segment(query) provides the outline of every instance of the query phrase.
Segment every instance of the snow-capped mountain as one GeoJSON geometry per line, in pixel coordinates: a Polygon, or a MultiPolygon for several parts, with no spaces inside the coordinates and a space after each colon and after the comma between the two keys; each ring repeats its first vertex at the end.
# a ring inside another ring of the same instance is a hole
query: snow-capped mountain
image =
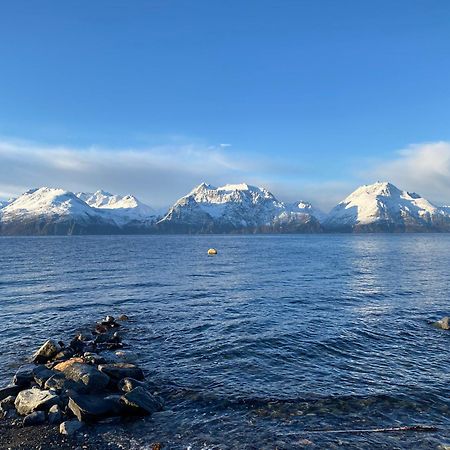
{"type": "Polygon", "coordinates": [[[378,182],[373,184],[361,186],[335,207],[328,215],[323,222],[324,229],[332,231],[366,231],[370,232],[383,231],[450,231],[450,214],[443,208],[439,208],[416,193],[411,193],[399,189],[389,182],[378,182]]]}
{"type": "Polygon", "coordinates": [[[4,208],[5,207],[11,203],[14,199],[9,199],[7,200],[0,200],[0,209],[4,208]]]}
{"type": "Polygon", "coordinates": [[[206,183],[202,183],[185,196],[181,198],[170,208],[168,212],[157,224],[158,228],[163,231],[175,232],[202,233],[214,232],[218,233],[227,232],[257,232],[320,231],[320,226],[316,218],[308,213],[292,211],[282,202],[278,200],[266,189],[245,184],[229,184],[217,188],[206,183]]]}
{"type": "Polygon", "coordinates": [[[103,233],[115,231],[116,225],[109,218],[102,215],[97,212],[71,192],[60,189],[44,187],[36,189],[29,190],[0,210],[0,233],[5,234],[68,234],[103,233]]]}
{"type": "Polygon", "coordinates": [[[313,216],[321,222],[326,218],[327,214],[312,205],[311,203],[303,201],[299,201],[294,203],[286,204],[287,209],[294,213],[299,213],[308,214],[313,216]]]}
{"type": "Polygon", "coordinates": [[[122,196],[112,194],[103,190],[99,190],[94,193],[88,193],[80,192],[75,195],[93,208],[99,209],[106,213],[120,226],[126,226],[152,223],[155,221],[156,213],[151,207],[138,200],[135,196],[131,195],[122,196]]]}

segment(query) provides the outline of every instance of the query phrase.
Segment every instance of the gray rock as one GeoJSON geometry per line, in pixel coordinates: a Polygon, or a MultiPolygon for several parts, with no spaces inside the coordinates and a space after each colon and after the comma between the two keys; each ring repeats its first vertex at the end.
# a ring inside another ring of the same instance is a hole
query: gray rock
{"type": "Polygon", "coordinates": [[[54,405],[49,409],[48,418],[49,424],[60,424],[62,421],[63,416],[60,408],[58,405],[54,405]]]}
{"type": "Polygon", "coordinates": [[[41,387],[42,387],[46,384],[44,383],[56,373],[54,372],[43,365],[39,365],[34,368],[32,372],[33,372],[35,382],[41,387]]]}
{"type": "Polygon", "coordinates": [[[34,382],[34,377],[33,370],[37,367],[33,364],[26,364],[21,366],[20,366],[13,378],[13,383],[18,386],[22,388],[28,388],[33,380],[34,382]]]}
{"type": "Polygon", "coordinates": [[[71,421],[66,421],[61,423],[60,425],[60,429],[59,430],[61,434],[68,435],[72,435],[78,431],[79,431],[84,427],[83,423],[76,420],[69,420],[71,421]]]}
{"type": "Polygon", "coordinates": [[[45,382],[44,388],[48,390],[53,390],[57,392],[62,393],[66,392],[69,390],[73,390],[80,393],[86,393],[90,390],[81,382],[77,382],[66,378],[65,374],[60,372],[55,374],[45,382]]]}
{"type": "Polygon", "coordinates": [[[118,381],[124,378],[133,378],[137,380],[144,380],[144,374],[142,370],[137,366],[133,364],[127,363],[113,363],[109,364],[99,365],[99,370],[115,380],[118,381]]]}
{"type": "Polygon", "coordinates": [[[137,387],[141,387],[146,388],[146,384],[144,382],[131,378],[127,377],[119,381],[118,385],[121,390],[125,392],[129,392],[136,388],[137,387]]]}
{"type": "Polygon", "coordinates": [[[59,397],[53,393],[48,390],[41,390],[37,388],[32,388],[19,392],[15,400],[15,406],[18,413],[22,415],[27,415],[35,411],[40,410],[46,410],[48,409],[59,401],[59,397]]]}
{"type": "Polygon", "coordinates": [[[102,356],[96,353],[90,352],[85,352],[83,356],[84,360],[89,363],[92,364],[96,365],[100,364],[104,364],[107,362],[105,358],[102,356]]]}
{"type": "Polygon", "coordinates": [[[0,410],[1,412],[5,412],[12,409],[15,409],[15,403],[14,405],[15,400],[15,396],[9,396],[4,399],[0,401],[0,410]]]}
{"type": "Polygon", "coordinates": [[[68,347],[66,348],[64,348],[59,352],[55,355],[54,360],[60,362],[68,359],[74,356],[74,351],[72,348],[68,347]]]}
{"type": "Polygon", "coordinates": [[[96,421],[101,418],[113,416],[120,414],[122,407],[119,402],[120,399],[104,397],[100,395],[85,395],[74,393],[70,393],[68,407],[77,418],[81,421],[91,422],[96,421]]]}
{"type": "Polygon", "coordinates": [[[53,339],[48,340],[37,350],[33,356],[33,361],[38,363],[45,362],[51,359],[58,354],[61,350],[61,346],[53,339]]]}
{"type": "Polygon", "coordinates": [[[444,317],[438,321],[433,323],[433,325],[437,328],[439,328],[445,330],[450,330],[450,317],[446,316],[447,317],[444,317]]]}
{"type": "Polygon", "coordinates": [[[36,411],[27,415],[23,420],[23,427],[37,425],[45,423],[46,419],[46,416],[44,411],[36,411]]]}
{"type": "Polygon", "coordinates": [[[17,411],[14,409],[10,409],[0,413],[0,416],[5,419],[18,419],[19,416],[18,415],[17,411]]]}
{"type": "Polygon", "coordinates": [[[21,391],[21,387],[16,385],[10,385],[0,389],[0,401],[10,396],[15,396],[21,391]]]}
{"type": "Polygon", "coordinates": [[[104,324],[111,324],[115,323],[115,318],[112,316],[109,315],[105,317],[106,318],[102,320],[103,325],[104,324]]]}
{"type": "Polygon", "coordinates": [[[138,414],[151,414],[158,411],[162,410],[163,405],[161,400],[147,391],[142,387],[139,386],[127,393],[122,396],[121,401],[132,411],[138,414]]]}
{"type": "Polygon", "coordinates": [[[66,368],[63,372],[66,378],[73,381],[77,382],[82,383],[89,392],[97,392],[105,389],[108,384],[110,380],[108,376],[100,371],[92,365],[80,363],[74,363],[66,368]]]}

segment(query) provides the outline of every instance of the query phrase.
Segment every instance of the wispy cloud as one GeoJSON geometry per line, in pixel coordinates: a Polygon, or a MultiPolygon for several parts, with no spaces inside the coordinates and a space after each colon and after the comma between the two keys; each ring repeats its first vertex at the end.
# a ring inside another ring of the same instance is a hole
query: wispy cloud
{"type": "Polygon", "coordinates": [[[15,196],[32,187],[47,186],[60,187],[73,191],[92,191],[101,188],[120,194],[132,193],[156,208],[168,206],[203,181],[218,185],[243,182],[263,186],[272,191],[280,200],[289,201],[307,200],[326,211],[339,202],[360,184],[383,180],[390,180],[401,188],[418,192],[436,203],[450,204],[450,142],[438,142],[413,145],[394,153],[392,159],[367,163],[368,168],[363,171],[356,169],[333,179],[324,179],[320,167],[304,167],[292,161],[287,161],[275,155],[271,158],[241,153],[228,144],[209,145],[178,142],[141,149],[110,149],[98,147],[76,148],[61,146],[47,146],[18,140],[0,139],[0,198],[15,196]]]}
{"type": "Polygon", "coordinates": [[[414,190],[430,200],[438,204],[450,204],[450,142],[441,141],[411,145],[404,149],[397,151],[391,160],[375,163],[371,169],[362,173],[366,178],[376,180],[387,180],[392,182],[402,188],[408,190],[414,190]]]}
{"type": "Polygon", "coordinates": [[[62,187],[69,190],[94,190],[102,188],[121,193],[132,193],[157,206],[168,205],[204,179],[216,182],[226,182],[230,179],[242,179],[248,174],[250,166],[243,158],[225,153],[220,145],[216,147],[192,145],[159,146],[146,149],[130,149],[114,150],[96,147],[86,148],[49,147],[16,140],[0,140],[0,195],[4,197],[17,195],[31,187],[46,185],[62,187]]]}

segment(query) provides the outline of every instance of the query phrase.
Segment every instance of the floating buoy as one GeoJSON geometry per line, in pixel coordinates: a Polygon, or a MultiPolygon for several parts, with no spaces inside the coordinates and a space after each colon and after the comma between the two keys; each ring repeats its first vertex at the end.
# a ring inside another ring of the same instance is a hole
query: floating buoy
{"type": "Polygon", "coordinates": [[[217,253],[218,253],[216,249],[212,248],[211,247],[208,251],[208,255],[217,255],[217,253]]]}

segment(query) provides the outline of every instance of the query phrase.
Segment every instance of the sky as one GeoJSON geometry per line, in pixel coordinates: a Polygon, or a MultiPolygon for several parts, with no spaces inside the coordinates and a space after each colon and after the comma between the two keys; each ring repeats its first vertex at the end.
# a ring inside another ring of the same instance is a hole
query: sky
{"type": "Polygon", "coordinates": [[[450,2],[446,0],[271,0],[220,0],[48,1],[5,0],[0,5],[0,199],[17,195],[30,188],[46,185],[76,191],[91,191],[101,188],[119,194],[131,193],[155,207],[165,207],[203,181],[216,185],[245,182],[266,187],[284,201],[309,200],[326,211],[361,184],[387,180],[407,190],[416,191],[439,204],[450,204],[450,2]]]}

